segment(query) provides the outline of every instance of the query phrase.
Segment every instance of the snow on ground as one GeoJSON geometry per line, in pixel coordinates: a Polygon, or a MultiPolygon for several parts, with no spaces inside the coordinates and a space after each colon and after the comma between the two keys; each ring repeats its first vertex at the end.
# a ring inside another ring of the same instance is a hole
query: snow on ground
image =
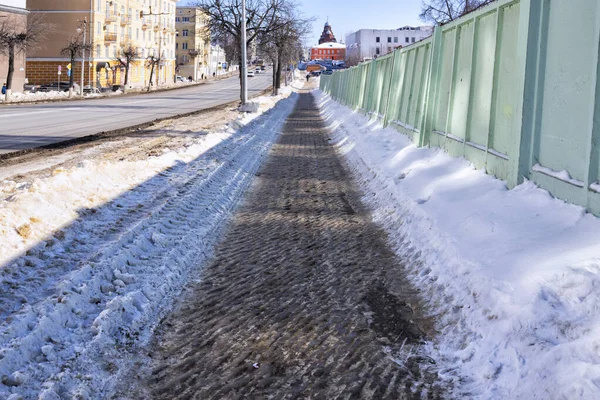
{"type": "MultiPolygon", "coordinates": [[[[11,99],[8,103],[32,102],[54,100],[63,100],[69,98],[68,91],[60,91],[34,92],[27,91],[25,92],[13,92],[11,95],[11,99]]],[[[194,82],[179,82],[166,84],[162,84],[154,89],[151,90],[159,90],[177,88],[193,84],[194,82]]],[[[84,95],[84,98],[92,98],[113,96],[123,94],[123,91],[119,90],[102,93],[88,93],[84,95]]],[[[135,93],[144,92],[148,89],[145,87],[136,87],[128,89],[128,93],[135,93]]],[[[81,97],[75,92],[79,90],[78,88],[73,94],[73,99],[77,99],[81,97]]],[[[0,104],[5,103],[4,96],[0,96],[0,104]]]]}
{"type": "Polygon", "coordinates": [[[71,168],[56,168],[51,175],[20,182],[3,180],[0,186],[0,398],[18,399],[103,398],[109,394],[120,374],[128,368],[128,352],[148,340],[155,325],[165,313],[184,283],[195,274],[219,237],[219,233],[247,187],[294,105],[296,96],[286,89],[277,97],[264,96],[254,100],[260,103],[259,112],[252,114],[241,114],[223,130],[198,134],[178,149],[163,149],[162,154],[129,161],[110,159],[83,160],[71,168]]]}
{"type": "Polygon", "coordinates": [[[565,204],[529,181],[509,191],[503,182],[476,169],[465,159],[455,159],[438,149],[418,148],[403,135],[391,128],[384,129],[377,123],[364,116],[334,102],[329,96],[316,92],[323,113],[334,130],[332,140],[343,154],[357,177],[376,221],[386,229],[399,256],[405,260],[412,281],[431,302],[431,313],[437,315],[439,336],[430,349],[440,368],[440,376],[456,384],[456,398],[505,399],[600,399],[600,220],[577,206],[565,204]]]}

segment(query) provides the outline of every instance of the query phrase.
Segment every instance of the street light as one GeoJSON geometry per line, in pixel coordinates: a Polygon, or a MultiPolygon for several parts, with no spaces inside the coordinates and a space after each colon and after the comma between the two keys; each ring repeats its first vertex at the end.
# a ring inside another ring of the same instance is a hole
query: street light
{"type": "MultiPolygon", "coordinates": [[[[84,93],[84,82],[85,60],[85,49],[86,43],[87,23],[87,19],[88,18],[84,17],[83,23],[83,44],[82,51],[81,72],[81,78],[80,93],[82,97],[84,93]]],[[[77,34],[81,34],[82,30],[82,28],[78,26],[77,30],[77,34]]]]}

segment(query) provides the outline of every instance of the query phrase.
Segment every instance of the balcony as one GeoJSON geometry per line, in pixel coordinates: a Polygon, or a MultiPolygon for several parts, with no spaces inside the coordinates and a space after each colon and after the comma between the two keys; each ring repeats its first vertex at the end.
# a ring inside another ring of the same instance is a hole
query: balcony
{"type": "Polygon", "coordinates": [[[118,18],[117,14],[113,13],[107,13],[105,17],[105,21],[108,25],[108,23],[116,22],[118,18]]]}
{"type": "Polygon", "coordinates": [[[128,16],[122,16],[120,20],[120,25],[122,26],[126,26],[131,24],[131,18],[128,16]]]}
{"type": "Polygon", "coordinates": [[[104,42],[107,43],[116,43],[117,41],[117,34],[115,33],[105,33],[104,38],[104,42]]]}

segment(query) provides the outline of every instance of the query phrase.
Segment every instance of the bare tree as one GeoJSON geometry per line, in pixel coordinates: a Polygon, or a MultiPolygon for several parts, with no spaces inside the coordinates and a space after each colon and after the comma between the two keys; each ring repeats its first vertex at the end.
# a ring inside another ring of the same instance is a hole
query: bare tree
{"type": "Polygon", "coordinates": [[[355,66],[359,64],[361,60],[360,53],[360,49],[357,47],[350,47],[347,52],[346,55],[345,63],[347,67],[350,67],[355,66]]]}
{"type": "Polygon", "coordinates": [[[291,63],[300,59],[302,52],[302,41],[308,34],[311,30],[311,24],[313,19],[307,19],[301,16],[296,4],[291,2],[286,2],[281,5],[275,20],[275,28],[258,36],[259,42],[265,54],[270,58],[273,63],[273,94],[277,95],[278,91],[281,87],[281,78],[283,72],[287,81],[287,66],[291,63]]]}
{"type": "MultiPolygon", "coordinates": [[[[161,61],[161,58],[159,54],[159,56],[153,55],[149,55],[146,60],[146,64],[150,69],[150,74],[148,82],[148,89],[146,90],[150,91],[153,84],[152,80],[154,75],[154,71],[159,68],[158,67],[161,61]]],[[[158,72],[157,74],[157,86],[158,84],[158,72]]]]}
{"type": "MultiPolygon", "coordinates": [[[[211,32],[218,38],[228,36],[232,37],[237,47],[241,47],[241,0],[200,0],[195,4],[202,9],[209,18],[209,27],[211,32]]],[[[246,0],[246,46],[250,45],[259,35],[268,33],[281,27],[282,22],[277,19],[278,14],[283,7],[287,0],[246,0]]],[[[239,65],[242,66],[241,51],[238,56],[239,65]]],[[[242,80],[241,67],[239,73],[240,83],[242,80]]],[[[244,88],[240,87],[240,99],[244,88]]]]}
{"type": "Polygon", "coordinates": [[[437,25],[442,25],[478,9],[479,8],[491,3],[496,0],[423,0],[422,11],[420,17],[423,21],[433,23],[437,25]]]}
{"type": "Polygon", "coordinates": [[[125,74],[123,86],[123,91],[126,92],[128,86],[130,65],[132,60],[138,56],[137,49],[130,43],[126,43],[124,47],[121,50],[121,57],[117,57],[116,59],[119,63],[125,70],[125,74]]]}
{"type": "Polygon", "coordinates": [[[0,53],[8,57],[8,69],[7,76],[5,100],[9,102],[12,90],[12,83],[15,67],[15,57],[38,46],[40,42],[52,28],[52,25],[44,22],[44,14],[33,14],[29,15],[25,23],[21,17],[9,14],[7,17],[0,19],[0,53]]]}
{"type": "Polygon", "coordinates": [[[83,37],[80,33],[80,35],[72,36],[69,40],[68,45],[61,49],[61,54],[70,57],[71,72],[69,78],[69,97],[71,97],[74,85],[74,76],[75,60],[77,56],[82,56],[84,51],[91,51],[91,45],[83,42],[83,37]]]}

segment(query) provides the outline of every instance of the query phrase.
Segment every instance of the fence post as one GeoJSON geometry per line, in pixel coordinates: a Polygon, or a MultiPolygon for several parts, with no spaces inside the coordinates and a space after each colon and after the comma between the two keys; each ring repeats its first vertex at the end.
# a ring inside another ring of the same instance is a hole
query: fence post
{"type": "Polygon", "coordinates": [[[437,97],[437,93],[439,86],[441,57],[443,44],[442,29],[440,26],[436,26],[434,30],[431,46],[430,60],[428,68],[425,95],[423,101],[424,106],[421,118],[420,131],[418,146],[421,147],[429,145],[429,139],[432,132],[435,117],[437,97]]]}
{"type": "Polygon", "coordinates": [[[548,3],[537,0],[520,0],[517,52],[517,65],[521,67],[521,72],[515,78],[517,82],[517,89],[516,98],[518,99],[516,112],[518,117],[514,119],[512,130],[515,134],[514,149],[509,155],[511,165],[507,180],[507,184],[510,189],[522,182],[524,178],[528,176],[531,168],[534,155],[535,139],[539,129],[540,119],[538,115],[541,110],[542,94],[540,89],[543,84],[544,74],[545,52],[542,45],[545,41],[544,32],[547,27],[547,22],[543,16],[544,8],[543,2],[548,8],[548,3]]]}
{"type": "Polygon", "coordinates": [[[389,77],[388,89],[387,94],[387,98],[384,115],[383,126],[387,128],[389,121],[389,115],[388,117],[390,98],[391,94],[391,90],[393,79],[393,75],[396,62],[396,55],[400,53],[400,50],[394,50],[392,54],[393,54],[391,58],[391,67],[389,77]]]}

